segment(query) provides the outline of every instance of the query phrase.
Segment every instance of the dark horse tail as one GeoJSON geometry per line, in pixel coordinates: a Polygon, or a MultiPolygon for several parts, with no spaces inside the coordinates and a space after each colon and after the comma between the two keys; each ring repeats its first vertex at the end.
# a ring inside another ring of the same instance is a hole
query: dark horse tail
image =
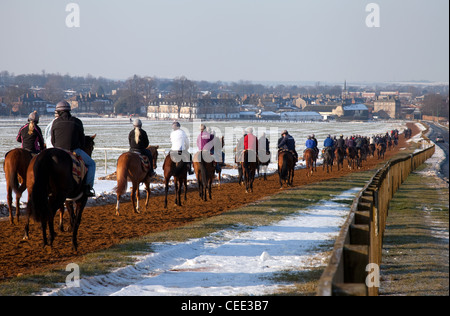
{"type": "Polygon", "coordinates": [[[283,157],[283,161],[281,171],[281,176],[282,180],[287,180],[288,176],[288,161],[287,154],[284,154],[283,157]]]}
{"type": "Polygon", "coordinates": [[[34,177],[34,183],[32,188],[31,197],[29,204],[29,215],[37,222],[42,222],[46,221],[49,217],[49,205],[48,201],[49,191],[49,183],[53,160],[51,158],[50,152],[46,150],[41,153],[37,158],[35,162],[33,167],[34,177]]]}

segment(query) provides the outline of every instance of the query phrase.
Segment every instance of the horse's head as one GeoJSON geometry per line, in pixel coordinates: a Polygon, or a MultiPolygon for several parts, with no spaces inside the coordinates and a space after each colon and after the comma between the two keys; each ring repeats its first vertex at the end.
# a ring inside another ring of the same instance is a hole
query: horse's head
{"type": "Polygon", "coordinates": [[[94,139],[96,138],[96,134],[92,136],[85,136],[85,146],[84,151],[90,156],[91,156],[94,149],[94,145],[95,145],[94,139]]]}
{"type": "Polygon", "coordinates": [[[149,146],[147,149],[150,151],[153,158],[153,169],[156,169],[157,167],[158,152],[159,146],[149,146]]]}

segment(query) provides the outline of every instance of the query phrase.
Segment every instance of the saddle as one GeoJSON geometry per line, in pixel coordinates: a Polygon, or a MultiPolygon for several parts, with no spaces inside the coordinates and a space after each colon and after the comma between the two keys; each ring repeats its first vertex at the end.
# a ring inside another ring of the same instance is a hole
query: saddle
{"type": "Polygon", "coordinates": [[[74,181],[78,184],[80,184],[86,176],[88,169],[86,165],[81,156],[77,155],[75,152],[64,150],[65,151],[69,154],[72,160],[72,174],[74,181]]]}
{"type": "Polygon", "coordinates": [[[150,162],[149,158],[145,155],[142,154],[138,151],[130,150],[130,152],[138,155],[141,161],[141,165],[144,170],[144,171],[148,171],[150,168],[150,162]]]}

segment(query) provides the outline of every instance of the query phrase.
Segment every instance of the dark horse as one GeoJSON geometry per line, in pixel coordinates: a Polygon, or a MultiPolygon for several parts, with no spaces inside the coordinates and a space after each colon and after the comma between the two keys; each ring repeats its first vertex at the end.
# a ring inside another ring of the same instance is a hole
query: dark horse
{"type": "Polygon", "coordinates": [[[384,157],[386,150],[386,144],[384,143],[379,143],[376,145],[377,153],[377,158],[380,159],[384,159],[384,157]]]}
{"type": "Polygon", "coordinates": [[[337,147],[335,150],[335,159],[337,164],[338,170],[339,171],[341,166],[343,169],[343,165],[345,157],[345,150],[343,148],[337,147]]]}
{"type": "Polygon", "coordinates": [[[30,152],[21,148],[17,148],[10,151],[6,154],[4,164],[4,170],[6,178],[7,199],[7,203],[9,211],[9,218],[11,225],[14,225],[12,200],[12,194],[14,191],[16,198],[16,215],[17,223],[19,223],[20,213],[20,200],[24,191],[26,190],[26,177],[27,169],[32,158],[32,156],[30,152]]]}
{"type": "Polygon", "coordinates": [[[294,177],[295,169],[295,163],[293,154],[289,151],[280,151],[278,155],[278,172],[280,184],[280,188],[284,187],[283,186],[283,180],[288,186],[292,186],[294,177]]]}
{"type": "MultiPolygon", "coordinates": [[[[124,194],[127,188],[128,180],[132,181],[132,190],[131,197],[134,213],[140,213],[139,200],[140,199],[139,184],[144,182],[147,195],[145,206],[147,210],[149,202],[150,194],[150,184],[151,178],[148,174],[148,170],[142,165],[140,154],[135,152],[130,151],[122,154],[118,159],[117,166],[117,185],[116,192],[117,198],[116,211],[116,215],[119,216],[120,202],[120,196],[124,194]]],[[[149,146],[148,149],[151,153],[153,162],[154,171],[157,167],[158,150],[159,146],[149,146]]]]}
{"type": "MultiPolygon", "coordinates": [[[[82,214],[88,198],[84,192],[85,183],[85,179],[77,183],[73,176],[73,161],[71,155],[64,150],[56,148],[51,148],[43,151],[32,159],[27,171],[27,188],[28,192],[27,221],[24,239],[29,239],[29,221],[31,216],[37,222],[41,223],[43,237],[44,247],[48,245],[52,246],[55,237],[54,224],[54,219],[56,212],[60,209],[64,209],[64,202],[69,211],[72,230],[72,248],[76,252],[78,248],[77,234],[81,221],[82,214]],[[50,235],[50,241],[48,244],[46,230],[48,224],[50,235]]],[[[86,136],[86,142],[85,151],[90,157],[94,147],[94,140],[95,136],[90,137],[86,136]]]]}
{"type": "Polygon", "coordinates": [[[241,163],[241,169],[243,173],[243,176],[246,189],[246,193],[253,192],[253,185],[256,173],[256,171],[258,167],[256,152],[252,150],[245,150],[243,153],[243,160],[241,163]]]}
{"type": "Polygon", "coordinates": [[[215,168],[212,156],[209,151],[198,151],[194,156],[194,160],[193,164],[198,184],[199,195],[202,200],[207,201],[207,197],[209,194],[209,199],[212,200],[212,183],[215,176],[215,168]]]}
{"type": "Polygon", "coordinates": [[[308,177],[312,176],[313,172],[316,172],[316,154],[313,148],[307,148],[304,153],[303,156],[303,161],[306,161],[306,165],[307,175],[308,177]]]}
{"type": "Polygon", "coordinates": [[[175,203],[177,206],[181,206],[181,200],[182,184],[185,188],[185,202],[187,199],[187,180],[188,166],[187,162],[185,162],[179,159],[171,158],[177,154],[172,152],[166,156],[163,166],[165,182],[165,208],[167,208],[167,199],[169,187],[169,182],[172,176],[174,177],[175,195],[175,203]]]}
{"type": "Polygon", "coordinates": [[[323,149],[323,169],[324,171],[326,166],[327,172],[328,173],[329,173],[331,169],[332,172],[333,164],[333,149],[330,147],[323,149]]]}
{"type": "Polygon", "coordinates": [[[348,167],[349,169],[353,169],[358,166],[358,160],[359,158],[357,149],[354,147],[347,147],[347,153],[348,167]]]}

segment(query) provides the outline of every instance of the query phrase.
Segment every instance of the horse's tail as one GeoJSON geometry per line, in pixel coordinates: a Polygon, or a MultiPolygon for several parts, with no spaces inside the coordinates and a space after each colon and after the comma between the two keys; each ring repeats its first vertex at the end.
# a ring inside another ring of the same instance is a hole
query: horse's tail
{"type": "Polygon", "coordinates": [[[287,180],[288,174],[288,161],[286,153],[284,156],[283,154],[283,159],[281,171],[281,176],[282,180],[287,180]]]}
{"type": "MultiPolygon", "coordinates": [[[[115,187],[116,194],[121,195],[122,195],[126,192],[128,183],[127,178],[127,171],[128,167],[127,164],[121,166],[120,167],[118,162],[117,175],[116,173],[117,179],[117,187],[115,187]]],[[[119,157],[119,163],[121,159],[119,157]]]]}
{"type": "Polygon", "coordinates": [[[4,170],[6,174],[7,182],[15,194],[18,194],[19,190],[19,183],[17,175],[18,170],[13,170],[18,168],[13,166],[14,162],[13,159],[6,159],[6,158],[9,153],[5,154],[4,170]]]}
{"type": "Polygon", "coordinates": [[[49,188],[50,175],[52,172],[52,163],[53,161],[48,153],[49,152],[43,152],[38,158],[35,162],[33,167],[34,177],[34,183],[32,187],[31,198],[31,202],[29,206],[29,215],[37,222],[42,222],[46,221],[49,217],[49,202],[48,204],[49,188]]]}
{"type": "Polygon", "coordinates": [[[207,177],[207,171],[204,163],[203,158],[202,158],[199,164],[201,176],[201,182],[202,180],[204,190],[206,190],[208,184],[207,177]]]}

